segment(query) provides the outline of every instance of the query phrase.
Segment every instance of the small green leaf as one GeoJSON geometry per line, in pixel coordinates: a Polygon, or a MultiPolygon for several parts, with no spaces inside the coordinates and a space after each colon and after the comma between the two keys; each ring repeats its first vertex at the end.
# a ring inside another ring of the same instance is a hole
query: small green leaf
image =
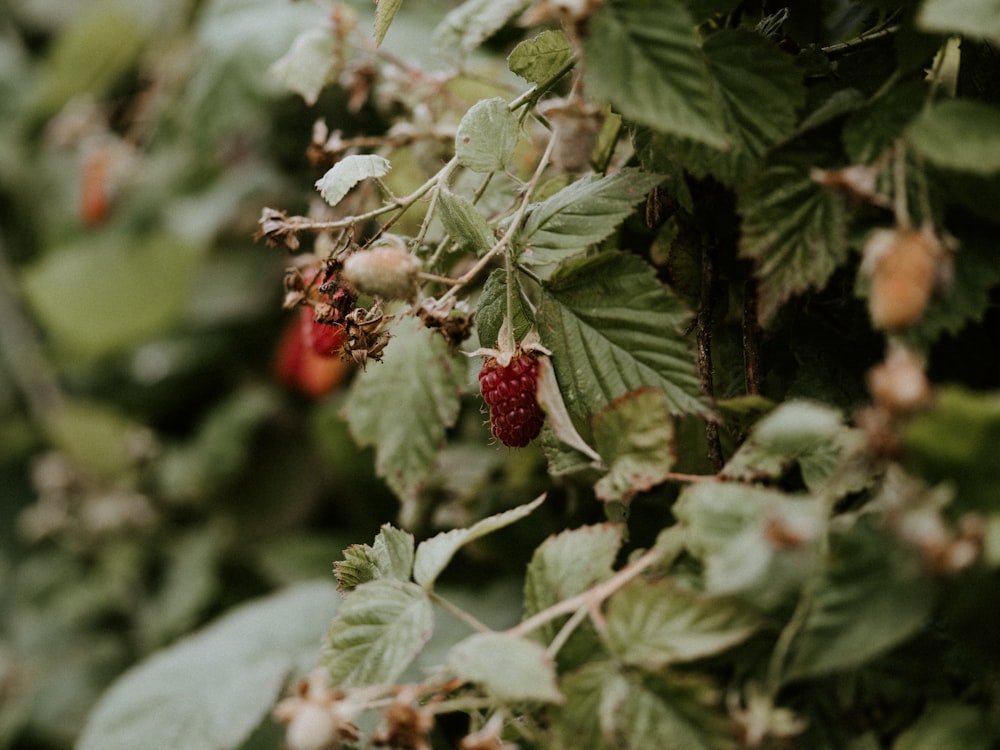
{"type": "Polygon", "coordinates": [[[790,671],[792,678],[812,677],[832,672],[853,669],[910,637],[925,624],[934,606],[933,587],[929,579],[920,576],[911,550],[902,550],[883,532],[866,523],[859,523],[846,531],[831,535],[829,557],[822,578],[815,591],[811,608],[799,640],[797,653],[790,671]]]}
{"type": "Polygon", "coordinates": [[[610,650],[624,662],[652,671],[658,670],[669,664],[695,660],[719,653],[743,641],[753,633],[759,624],[759,618],[749,610],[732,602],[696,595],[667,581],[645,582],[633,584],[616,593],[609,602],[607,612],[607,633],[610,650]]]}
{"type": "Polygon", "coordinates": [[[1000,171],[1000,109],[980,102],[954,99],[939,102],[919,115],[906,131],[908,142],[925,158],[942,167],[981,174],[988,174],[1000,171]]]}
{"type": "Polygon", "coordinates": [[[463,250],[480,255],[484,254],[495,242],[493,233],[483,216],[470,201],[443,188],[438,195],[438,206],[442,223],[451,240],[463,250]]]}
{"type": "Polygon", "coordinates": [[[523,11],[531,4],[531,0],[467,0],[463,4],[450,11],[436,30],[434,36],[435,47],[444,55],[452,57],[462,57],[476,48],[505,26],[513,16],[523,11]]]}
{"type": "Polygon", "coordinates": [[[981,711],[971,706],[951,702],[930,705],[915,724],[903,732],[892,746],[892,750],[989,750],[992,746],[989,722],[981,711]]]}
{"type": "Polygon", "coordinates": [[[455,138],[455,151],[459,164],[476,172],[487,173],[506,169],[514,153],[519,134],[517,118],[509,109],[506,101],[499,97],[479,101],[467,111],[459,124],[455,138]]]}
{"type": "Polygon", "coordinates": [[[680,333],[689,313],[656,278],[654,270],[637,256],[616,252],[605,252],[562,264],[545,283],[537,312],[538,327],[543,343],[556,354],[551,360],[569,413],[585,423],[609,403],[629,391],[646,385],[663,389],[672,413],[709,413],[700,390],[693,354],[680,333]]]}
{"type": "Polygon", "coordinates": [[[325,84],[337,75],[335,68],[337,39],[329,29],[320,28],[306,30],[297,36],[288,52],[268,69],[268,75],[284,88],[300,95],[306,104],[310,106],[315,104],[325,84]]]}
{"type": "Polygon", "coordinates": [[[374,33],[376,46],[381,44],[387,31],[400,7],[403,0],[376,0],[375,16],[374,23],[374,33]]]}
{"type": "Polygon", "coordinates": [[[582,253],[590,246],[608,237],[635,209],[636,204],[645,199],[647,193],[663,179],[662,175],[646,173],[634,168],[627,168],[615,174],[606,176],[592,175],[579,179],[533,207],[518,240],[526,247],[518,258],[521,263],[537,265],[551,264],[582,253]]]}
{"type": "Polygon", "coordinates": [[[594,418],[594,438],[597,451],[610,469],[595,485],[595,493],[600,500],[626,503],[638,493],[647,491],[665,480],[675,461],[673,422],[666,397],[660,388],[645,387],[630,392],[617,399],[594,418]]]}
{"type": "Polygon", "coordinates": [[[412,572],[414,561],[414,536],[409,532],[395,528],[388,524],[384,524],[375,539],[373,545],[373,555],[381,575],[403,581],[409,580],[412,572]]]}
{"type": "Polygon", "coordinates": [[[422,327],[415,318],[406,318],[395,323],[390,329],[393,335],[381,363],[370,363],[354,383],[345,410],[352,436],[360,446],[374,445],[376,449],[376,471],[402,499],[413,497],[424,480],[429,476],[448,427],[454,424],[460,410],[460,394],[465,385],[466,368],[451,355],[443,338],[422,327]]]}
{"type": "MultiPolygon", "coordinates": [[[[507,275],[505,269],[495,269],[487,279],[480,297],[475,318],[480,345],[487,347],[496,347],[500,329],[507,315],[507,275]]],[[[518,278],[515,274],[512,278],[514,285],[512,296],[513,307],[511,314],[513,332],[515,341],[521,341],[534,323],[534,317],[524,298],[518,278]]]]}
{"type": "Polygon", "coordinates": [[[974,38],[986,39],[1000,45],[1000,0],[925,0],[917,16],[917,23],[919,27],[932,32],[954,33],[974,38]]]}
{"type": "Polygon", "coordinates": [[[520,42],[512,51],[507,59],[510,71],[531,83],[540,84],[549,82],[554,76],[564,72],[573,61],[575,56],[572,48],[562,31],[546,30],[531,39],[520,42]]]}
{"type": "Polygon", "coordinates": [[[544,494],[531,502],[483,519],[468,528],[456,529],[441,533],[422,542],[417,547],[413,573],[415,581],[425,588],[430,588],[438,576],[461,547],[470,542],[507,526],[526,517],[546,499],[544,494]]]}
{"type": "Polygon", "coordinates": [[[90,716],[76,746],[81,750],[132,750],[139,747],[174,747],[189,750],[231,750],[239,747],[272,707],[289,674],[306,670],[315,662],[317,651],[316,636],[333,616],[341,599],[332,585],[324,582],[299,585],[277,594],[240,606],[205,628],[144,660],[116,680],[107,690],[90,716]]]}
{"type": "Polygon", "coordinates": [[[689,138],[722,149],[729,147],[721,110],[714,91],[713,82],[695,31],[695,25],[683,3],[678,0],[631,2],[627,0],[609,0],[589,20],[589,31],[585,45],[585,88],[590,96],[610,102],[623,117],[660,130],[689,138]]]}
{"type": "Polygon", "coordinates": [[[743,217],[740,254],[755,261],[757,266],[756,274],[760,282],[758,316],[765,324],[787,299],[810,288],[822,288],[836,268],[847,259],[848,251],[845,229],[847,225],[842,194],[824,189],[810,177],[809,169],[794,163],[778,162],[764,171],[739,195],[739,210],[743,217]]]}
{"type": "Polygon", "coordinates": [[[327,203],[332,206],[336,206],[350,191],[353,187],[366,178],[379,178],[385,176],[391,169],[390,162],[379,155],[365,154],[363,155],[349,155],[342,158],[315,183],[316,188],[327,203]]]}
{"type": "Polygon", "coordinates": [[[334,574],[338,581],[338,590],[342,592],[350,592],[360,585],[376,579],[380,576],[378,566],[375,560],[372,547],[366,544],[352,544],[343,550],[343,559],[334,563],[334,574]]]}
{"type": "Polygon", "coordinates": [[[490,697],[499,702],[539,701],[550,703],[559,703],[564,699],[556,684],[556,673],[553,661],[546,653],[544,647],[534,641],[502,633],[477,633],[456,644],[448,653],[446,665],[460,679],[478,684],[490,697]]]}
{"type": "Polygon", "coordinates": [[[346,687],[392,682],[403,673],[429,638],[433,629],[433,608],[425,591],[414,584],[386,578],[364,583],[348,595],[330,626],[323,651],[323,663],[330,669],[332,683],[346,687]]]}

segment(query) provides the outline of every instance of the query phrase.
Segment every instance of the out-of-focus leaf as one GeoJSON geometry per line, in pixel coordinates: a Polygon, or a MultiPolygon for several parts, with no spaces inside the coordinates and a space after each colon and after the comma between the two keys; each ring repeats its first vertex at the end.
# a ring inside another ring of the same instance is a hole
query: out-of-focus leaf
{"type": "Polygon", "coordinates": [[[287,89],[300,95],[307,105],[315,104],[322,89],[329,79],[336,77],[335,67],[337,39],[329,29],[319,28],[308,30],[297,36],[288,52],[268,69],[268,73],[274,80],[287,89]]]}
{"type": "Polygon", "coordinates": [[[939,102],[919,115],[906,131],[907,139],[920,154],[933,163],[946,168],[984,174],[1000,172],[1000,109],[980,102],[953,99],[939,102]]]}
{"type": "Polygon", "coordinates": [[[63,402],[48,415],[45,428],[52,442],[71,457],[80,466],[100,476],[112,478],[120,475],[130,464],[129,446],[130,438],[136,435],[142,427],[112,405],[77,399],[71,399],[63,402]]]}
{"type": "Polygon", "coordinates": [[[892,750],[988,750],[991,746],[989,722],[982,712],[971,706],[951,702],[931,705],[916,723],[903,732],[892,746],[892,750]]]}
{"type": "Polygon", "coordinates": [[[986,39],[1000,44],[1000,2],[996,0],[925,0],[917,17],[917,22],[920,27],[929,31],[961,34],[969,37],[986,39]]]}
{"type": "Polygon", "coordinates": [[[375,11],[374,32],[376,46],[381,44],[392,22],[402,3],[402,0],[378,0],[375,11]]]}
{"type": "Polygon", "coordinates": [[[501,702],[541,701],[546,702],[562,702],[562,696],[557,686],[554,662],[546,653],[544,647],[534,641],[502,633],[477,633],[456,644],[448,654],[447,666],[461,679],[478,684],[490,697],[501,702]]]}
{"type": "Polygon", "coordinates": [[[343,157],[317,181],[315,186],[325,201],[332,206],[336,206],[353,187],[366,178],[379,178],[385,176],[391,169],[390,162],[383,157],[372,154],[356,154],[343,157]]]}
{"type": "Polygon", "coordinates": [[[182,747],[192,750],[222,750],[238,748],[272,707],[289,673],[305,671],[318,655],[317,635],[334,614],[341,599],[332,584],[323,582],[300,585],[274,595],[242,605],[208,627],[176,643],[129,670],[109,688],[90,717],[77,746],[81,750],[130,750],[145,746],[182,747]]]}
{"type": "Polygon", "coordinates": [[[447,14],[434,33],[434,45],[446,56],[461,57],[469,53],[501,29],[513,16],[521,12],[531,4],[531,0],[468,0],[447,14]]]}

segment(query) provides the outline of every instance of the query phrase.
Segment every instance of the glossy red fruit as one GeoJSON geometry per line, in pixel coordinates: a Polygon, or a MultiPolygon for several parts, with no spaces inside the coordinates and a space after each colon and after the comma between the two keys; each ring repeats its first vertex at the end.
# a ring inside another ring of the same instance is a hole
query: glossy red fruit
{"type": "Polygon", "coordinates": [[[489,407],[492,434],[508,447],[524,447],[539,434],[544,421],[544,414],[536,399],[540,363],[531,355],[523,354],[512,359],[508,366],[502,367],[492,356],[486,360],[479,374],[482,395],[489,407]]]}

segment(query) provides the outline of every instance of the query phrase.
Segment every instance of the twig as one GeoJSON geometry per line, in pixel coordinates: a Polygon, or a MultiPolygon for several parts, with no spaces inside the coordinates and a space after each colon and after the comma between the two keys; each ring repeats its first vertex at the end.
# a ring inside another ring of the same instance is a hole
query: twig
{"type": "MultiPolygon", "coordinates": [[[[711,352],[712,322],[712,310],[714,298],[714,285],[715,279],[714,264],[708,243],[703,243],[702,256],[702,270],[701,287],[696,318],[699,381],[702,392],[711,401],[714,397],[713,370],[711,352]]],[[[723,466],[722,452],[717,423],[710,419],[706,421],[706,432],[708,456],[714,470],[718,472],[723,466]]]]}
{"type": "Polygon", "coordinates": [[[433,591],[429,591],[429,597],[437,604],[461,621],[478,632],[488,633],[494,631],[472,615],[449,601],[433,591]]]}
{"type": "Polygon", "coordinates": [[[762,391],[761,379],[762,375],[760,344],[760,325],[758,319],[758,292],[756,279],[749,277],[744,284],[744,306],[742,320],[742,335],[745,375],[745,387],[748,395],[760,395],[762,391]]]}

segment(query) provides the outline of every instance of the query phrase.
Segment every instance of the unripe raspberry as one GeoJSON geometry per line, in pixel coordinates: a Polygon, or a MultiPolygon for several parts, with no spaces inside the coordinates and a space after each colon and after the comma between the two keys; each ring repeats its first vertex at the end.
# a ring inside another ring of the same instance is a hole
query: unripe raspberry
{"type": "Polygon", "coordinates": [[[492,434],[508,447],[524,447],[539,434],[544,421],[544,414],[536,399],[539,371],[539,364],[536,358],[528,353],[514,357],[506,367],[500,365],[493,356],[486,360],[479,374],[482,395],[489,407],[492,434]]]}
{"type": "Polygon", "coordinates": [[[304,702],[298,709],[294,716],[289,722],[286,734],[286,742],[289,750],[329,750],[337,745],[337,727],[335,718],[329,710],[313,703],[304,702]]]}
{"type": "Polygon", "coordinates": [[[905,329],[916,323],[922,316],[938,283],[945,248],[929,229],[913,230],[880,229],[871,234],[864,246],[864,267],[870,276],[869,311],[873,326],[890,332],[905,329]]]}
{"type": "Polygon", "coordinates": [[[361,291],[387,299],[414,300],[417,290],[417,276],[421,266],[420,261],[408,253],[399,243],[381,245],[352,254],[344,261],[343,272],[344,278],[361,291]]]}

